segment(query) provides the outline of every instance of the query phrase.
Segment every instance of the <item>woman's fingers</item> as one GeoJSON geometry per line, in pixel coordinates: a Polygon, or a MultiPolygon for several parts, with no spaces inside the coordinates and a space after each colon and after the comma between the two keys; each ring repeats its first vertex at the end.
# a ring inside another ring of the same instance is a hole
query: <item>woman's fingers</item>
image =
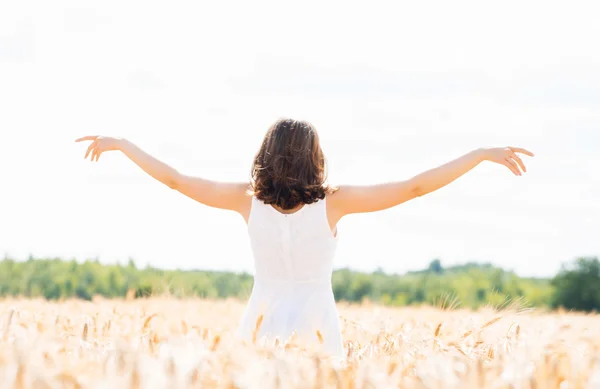
{"type": "Polygon", "coordinates": [[[86,136],[76,139],[75,142],[87,141],[91,140],[93,141],[97,139],[98,138],[97,134],[96,136],[86,136]]]}
{"type": "Polygon", "coordinates": [[[84,157],[84,159],[86,159],[89,153],[96,147],[97,143],[96,139],[95,141],[91,143],[88,147],[88,148],[84,157]]]}
{"type": "Polygon", "coordinates": [[[521,174],[516,163],[509,157],[506,157],[505,160],[506,163],[505,164],[515,175],[520,176],[521,174]]]}
{"type": "Polygon", "coordinates": [[[99,138],[95,136],[93,137],[89,137],[79,138],[82,140],[92,140],[94,137],[94,141],[89,145],[85,155],[83,159],[87,159],[88,155],[90,156],[90,160],[91,162],[98,161],[99,158],[101,154],[104,150],[101,149],[100,141],[96,138],[99,138]]]}
{"type": "Polygon", "coordinates": [[[533,157],[534,155],[533,153],[525,149],[516,147],[509,147],[510,150],[516,153],[517,152],[533,157]]]}
{"type": "Polygon", "coordinates": [[[527,171],[525,166],[522,160],[518,155],[513,152],[510,154],[510,158],[517,162],[523,172],[525,172],[527,171]]]}

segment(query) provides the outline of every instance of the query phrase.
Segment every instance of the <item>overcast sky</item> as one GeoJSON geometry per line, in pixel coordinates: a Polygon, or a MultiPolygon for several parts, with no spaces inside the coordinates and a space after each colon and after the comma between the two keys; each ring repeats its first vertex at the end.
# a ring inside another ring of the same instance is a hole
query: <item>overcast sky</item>
{"type": "Polygon", "coordinates": [[[336,266],[370,271],[378,267],[395,273],[421,268],[437,257],[446,265],[468,261],[489,261],[524,275],[549,276],[558,270],[561,263],[582,255],[600,255],[600,52],[598,48],[600,6],[592,2],[469,2],[359,2],[254,2],[2,1],[0,9],[0,252],[23,260],[29,255],[125,262],[130,256],[141,266],[242,270],[252,271],[252,259],[245,224],[239,215],[198,204],[148,177],[120,153],[104,154],[97,164],[83,160],[86,145],[73,143],[76,137],[94,134],[123,136],[183,172],[221,180],[247,180],[253,155],[269,125],[282,115],[308,120],[318,128],[329,163],[331,183],[368,183],[404,179],[482,146],[521,146],[536,152],[536,158],[526,160],[530,172],[518,178],[501,166],[485,163],[454,183],[434,193],[383,212],[348,217],[340,223],[336,266]]]}

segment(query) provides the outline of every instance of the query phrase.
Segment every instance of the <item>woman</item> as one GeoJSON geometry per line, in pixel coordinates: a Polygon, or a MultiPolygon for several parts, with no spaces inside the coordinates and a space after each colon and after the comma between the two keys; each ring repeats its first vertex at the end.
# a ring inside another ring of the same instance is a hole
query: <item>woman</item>
{"type": "Polygon", "coordinates": [[[119,150],[151,176],[175,190],[205,205],[238,212],[246,221],[255,263],[255,273],[253,290],[239,327],[239,335],[246,340],[261,338],[287,340],[293,333],[297,341],[322,345],[325,352],[339,356],[343,353],[341,334],[331,283],[332,263],[337,241],[337,224],[346,215],[384,210],[436,190],[452,182],[485,160],[504,165],[519,177],[526,169],[518,153],[533,156],[529,151],[514,147],[477,149],[436,168],[426,171],[407,180],[390,182],[374,185],[342,185],[334,188],[326,183],[326,163],[315,128],[308,122],[282,118],[274,123],[266,134],[253,163],[250,182],[221,182],[185,175],[153,157],[125,139],[95,136],[86,136],[76,141],[91,141],[84,158],[91,156],[91,161],[98,161],[104,151],[119,150]]]}

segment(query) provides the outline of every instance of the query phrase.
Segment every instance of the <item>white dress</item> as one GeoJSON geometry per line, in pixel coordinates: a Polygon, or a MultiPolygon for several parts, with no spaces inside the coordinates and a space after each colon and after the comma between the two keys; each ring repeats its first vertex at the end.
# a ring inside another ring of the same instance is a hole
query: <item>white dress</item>
{"type": "Polygon", "coordinates": [[[330,229],[326,213],[326,200],[321,200],[304,206],[293,214],[284,214],[252,196],[252,202],[248,225],[248,230],[255,263],[255,272],[253,289],[238,330],[238,335],[247,340],[251,340],[259,317],[263,317],[256,339],[264,338],[274,340],[276,336],[282,343],[295,332],[295,340],[320,347],[325,352],[334,356],[342,356],[343,348],[338,315],[333,294],[331,280],[333,268],[333,259],[337,244],[337,238],[330,229]]]}

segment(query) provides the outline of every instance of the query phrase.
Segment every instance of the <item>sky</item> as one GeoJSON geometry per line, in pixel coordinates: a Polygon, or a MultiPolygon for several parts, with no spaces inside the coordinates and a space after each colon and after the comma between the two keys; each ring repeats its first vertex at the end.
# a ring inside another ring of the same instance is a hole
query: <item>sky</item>
{"type": "Polygon", "coordinates": [[[248,180],[252,158],[270,124],[284,116],[311,121],[318,130],[328,161],[330,183],[338,185],[404,180],[480,147],[519,146],[537,154],[525,160],[529,172],[518,178],[504,167],[485,162],[446,188],[385,211],[349,216],[341,220],[335,266],[400,273],[425,267],[435,257],[447,266],[468,261],[489,262],[527,276],[550,276],[575,257],[600,255],[600,53],[598,46],[600,5],[593,2],[367,2],[166,2],[160,1],[1,1],[0,6],[0,252],[20,260],[33,256],[125,263],[130,257],[139,265],[166,268],[254,271],[245,222],[239,215],[199,204],[153,180],[119,152],[105,153],[97,164],[83,158],[87,146],[73,141],[80,136],[99,135],[124,137],[184,173],[225,181],[248,180]]]}

